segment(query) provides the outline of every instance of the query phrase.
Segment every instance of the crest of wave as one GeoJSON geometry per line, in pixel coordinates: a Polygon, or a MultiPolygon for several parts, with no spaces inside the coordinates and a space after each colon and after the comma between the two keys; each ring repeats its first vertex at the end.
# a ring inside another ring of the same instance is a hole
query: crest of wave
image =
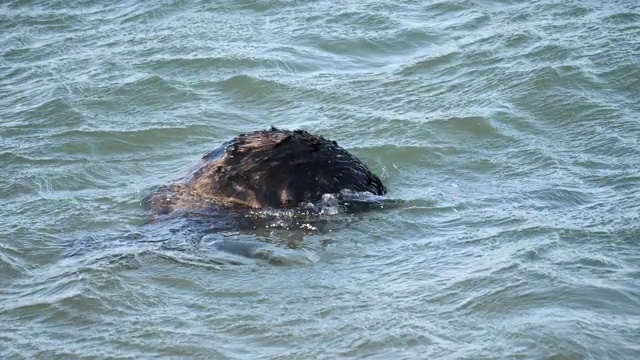
{"type": "Polygon", "coordinates": [[[291,209],[269,209],[251,210],[246,213],[245,217],[263,222],[262,225],[268,228],[282,228],[289,229],[298,228],[306,230],[319,230],[324,227],[333,219],[338,218],[342,215],[349,215],[366,212],[377,208],[380,209],[390,204],[390,202],[385,200],[383,196],[375,195],[369,192],[357,192],[349,190],[344,190],[339,193],[328,194],[324,194],[320,200],[316,202],[310,202],[304,203],[298,207],[291,209]]]}

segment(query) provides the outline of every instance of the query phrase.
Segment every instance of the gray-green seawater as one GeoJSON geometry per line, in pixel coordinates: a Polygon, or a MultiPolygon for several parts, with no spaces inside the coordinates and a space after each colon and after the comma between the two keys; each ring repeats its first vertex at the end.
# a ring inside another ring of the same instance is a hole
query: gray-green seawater
{"type": "Polygon", "coordinates": [[[588,1],[427,0],[423,1],[119,1],[5,0],[0,5],[0,353],[2,359],[154,358],[267,359],[373,358],[378,359],[640,359],[640,4],[636,0],[588,1]],[[240,133],[270,126],[307,129],[335,140],[364,160],[390,187],[389,197],[402,205],[354,217],[326,234],[264,229],[248,232],[200,233],[177,221],[145,226],[141,200],[153,187],[170,181],[206,151],[240,133]],[[222,251],[219,242],[263,244],[253,259],[222,251]]]}

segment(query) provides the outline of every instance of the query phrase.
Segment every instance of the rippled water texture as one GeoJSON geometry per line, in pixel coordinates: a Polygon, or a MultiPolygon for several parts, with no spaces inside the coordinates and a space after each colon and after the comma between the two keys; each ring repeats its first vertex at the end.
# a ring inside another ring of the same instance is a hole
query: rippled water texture
{"type": "Polygon", "coordinates": [[[50,1],[6,0],[0,8],[0,359],[142,358],[277,359],[356,358],[397,359],[640,359],[640,119],[640,5],[636,0],[592,1],[283,1],[50,1]],[[141,201],[153,187],[169,182],[210,149],[244,131],[271,126],[307,129],[334,139],[365,161],[390,187],[389,198],[401,205],[341,219],[330,231],[320,232],[259,228],[254,231],[205,231],[206,226],[184,218],[146,226],[141,201]]]}

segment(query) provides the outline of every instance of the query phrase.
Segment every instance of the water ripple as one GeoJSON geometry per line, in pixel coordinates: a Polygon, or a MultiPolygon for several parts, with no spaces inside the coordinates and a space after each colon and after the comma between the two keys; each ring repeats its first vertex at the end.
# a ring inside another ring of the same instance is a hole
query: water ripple
{"type": "Polygon", "coordinates": [[[0,3],[0,207],[1,357],[68,358],[84,357],[231,358],[363,358],[639,358],[637,339],[640,271],[637,265],[639,153],[638,92],[639,8],[634,1],[596,2],[433,1],[359,2],[226,1],[213,3],[155,1],[143,4],[128,0],[115,3],[11,0],[0,3]],[[195,224],[179,217],[163,224],[143,225],[145,215],[139,201],[155,186],[172,180],[206,152],[239,133],[269,126],[302,127],[330,137],[362,158],[390,187],[388,206],[380,211],[344,219],[344,225],[326,232],[304,233],[269,228],[246,232],[211,232],[217,224],[195,224]]]}

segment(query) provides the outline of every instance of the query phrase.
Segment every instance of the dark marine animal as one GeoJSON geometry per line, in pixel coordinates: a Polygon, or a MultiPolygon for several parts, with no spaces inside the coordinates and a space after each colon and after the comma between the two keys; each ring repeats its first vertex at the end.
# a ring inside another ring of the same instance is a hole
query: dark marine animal
{"type": "Polygon", "coordinates": [[[180,182],[164,186],[149,198],[148,204],[152,220],[179,210],[208,210],[212,208],[231,210],[290,209],[306,209],[311,204],[318,204],[327,194],[366,193],[380,196],[387,193],[387,189],[378,176],[371,172],[366,164],[333,141],[303,130],[284,130],[272,127],[270,129],[241,134],[214,150],[204,155],[191,171],[180,182]]]}

